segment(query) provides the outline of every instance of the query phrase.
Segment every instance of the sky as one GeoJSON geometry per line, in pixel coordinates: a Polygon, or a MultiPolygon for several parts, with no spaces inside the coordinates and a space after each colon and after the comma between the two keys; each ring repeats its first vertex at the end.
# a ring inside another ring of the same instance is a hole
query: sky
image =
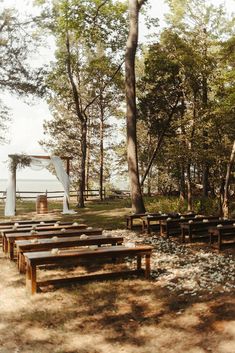
{"type": "MultiPolygon", "coordinates": [[[[12,121],[9,125],[8,137],[9,143],[0,146],[0,179],[7,179],[9,172],[7,166],[8,154],[17,154],[21,153],[43,155],[47,154],[38,143],[39,140],[43,138],[43,121],[50,119],[50,113],[46,103],[42,100],[38,99],[31,100],[31,104],[27,104],[23,98],[20,99],[8,93],[9,94],[1,94],[1,97],[5,104],[11,108],[12,121]]],[[[53,179],[54,177],[47,171],[36,172],[27,168],[17,173],[18,178],[31,179],[53,179]]],[[[149,0],[149,2],[152,7],[151,14],[160,18],[160,24],[163,25],[163,21],[164,15],[167,11],[167,7],[163,0],[149,0]]],[[[5,0],[1,3],[0,1],[0,6],[13,6],[24,11],[31,9],[29,5],[32,1],[24,0],[5,0]]],[[[217,5],[224,3],[230,13],[235,9],[235,0],[210,0],[213,4],[217,5]]],[[[44,51],[39,55],[42,62],[48,62],[48,58],[47,51],[44,51]]],[[[147,32],[143,29],[141,32],[147,32]]]]}

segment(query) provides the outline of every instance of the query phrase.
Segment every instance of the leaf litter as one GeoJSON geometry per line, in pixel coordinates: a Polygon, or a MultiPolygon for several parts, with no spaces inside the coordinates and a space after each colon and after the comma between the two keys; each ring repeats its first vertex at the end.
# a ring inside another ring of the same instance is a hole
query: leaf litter
{"type": "MultiPolygon", "coordinates": [[[[190,244],[182,244],[173,239],[168,239],[155,234],[145,235],[128,230],[113,230],[111,235],[118,236],[122,235],[125,239],[124,243],[130,243],[151,245],[154,248],[151,259],[151,277],[152,281],[157,281],[160,286],[168,289],[169,291],[182,297],[186,295],[193,297],[199,297],[206,294],[214,295],[221,293],[229,293],[235,291],[235,260],[233,254],[225,253],[220,253],[213,251],[204,245],[203,248],[196,249],[190,244]]],[[[133,260],[128,258],[128,264],[131,268],[134,266],[133,260]]]]}

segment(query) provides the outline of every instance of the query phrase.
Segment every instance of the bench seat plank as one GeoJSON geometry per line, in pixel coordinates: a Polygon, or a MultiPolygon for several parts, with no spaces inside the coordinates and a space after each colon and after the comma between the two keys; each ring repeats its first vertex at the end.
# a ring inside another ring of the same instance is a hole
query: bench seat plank
{"type": "Polygon", "coordinates": [[[116,237],[112,236],[102,236],[89,236],[84,239],[79,236],[71,237],[63,237],[55,239],[51,238],[42,239],[38,239],[38,243],[33,243],[29,240],[20,240],[16,241],[17,255],[17,265],[20,273],[25,273],[25,263],[24,252],[33,252],[44,251],[55,248],[69,248],[83,246],[96,245],[100,246],[106,244],[115,245],[119,245],[123,243],[123,237],[121,236],[116,237]]]}

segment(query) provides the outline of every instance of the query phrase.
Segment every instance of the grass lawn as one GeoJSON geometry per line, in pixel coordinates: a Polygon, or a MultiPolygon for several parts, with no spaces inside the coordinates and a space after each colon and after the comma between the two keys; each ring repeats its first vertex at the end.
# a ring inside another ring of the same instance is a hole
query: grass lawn
{"type": "MultiPolygon", "coordinates": [[[[107,230],[113,229],[114,234],[122,234],[126,240],[150,243],[154,246],[152,261],[152,276],[150,280],[139,278],[118,279],[107,281],[95,281],[74,285],[70,287],[46,288],[40,293],[30,297],[25,288],[25,278],[17,272],[15,263],[7,260],[0,251],[0,353],[153,353],[233,353],[235,345],[235,275],[234,253],[225,251],[220,254],[212,252],[206,244],[181,245],[176,238],[167,242],[154,233],[150,238],[146,234],[126,231],[124,215],[131,212],[128,200],[116,200],[105,202],[87,203],[86,208],[78,211],[75,216],[61,216],[61,203],[49,201],[50,212],[47,217],[76,219],[89,225],[102,227],[107,230]]],[[[17,219],[35,217],[35,202],[17,203],[17,219]]],[[[85,272],[102,271],[104,266],[94,263],[91,267],[79,266],[65,270],[68,276],[73,272],[81,273],[85,272]]],[[[40,269],[39,276],[44,277],[61,274],[62,268],[40,269]]],[[[129,262],[115,265],[123,269],[133,265],[129,262]]],[[[148,211],[153,211],[152,200],[148,205],[148,211]]],[[[112,265],[107,263],[104,268],[109,270],[112,265]]],[[[42,220],[45,215],[36,216],[42,220]]],[[[0,214],[4,210],[1,204],[0,214]]]]}

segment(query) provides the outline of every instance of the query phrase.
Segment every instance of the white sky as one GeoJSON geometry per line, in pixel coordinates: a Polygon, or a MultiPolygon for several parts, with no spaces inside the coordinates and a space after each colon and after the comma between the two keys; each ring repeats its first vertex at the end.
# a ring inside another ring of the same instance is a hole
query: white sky
{"type": "MultiPolygon", "coordinates": [[[[4,179],[8,177],[8,171],[6,162],[8,159],[8,154],[22,153],[31,154],[48,154],[38,145],[38,140],[43,139],[43,121],[50,119],[50,113],[46,103],[41,100],[35,100],[32,105],[25,104],[23,100],[8,94],[1,95],[1,96],[5,104],[11,108],[12,112],[12,121],[9,128],[8,139],[10,142],[4,145],[0,145],[0,179],[4,179]]],[[[35,172],[28,168],[18,172],[18,178],[31,179],[53,179],[54,177],[47,171],[35,172]]],[[[164,4],[164,0],[148,0],[152,7],[151,13],[160,18],[162,23],[164,14],[167,10],[167,6],[164,4]]],[[[23,0],[4,0],[3,3],[6,6],[14,6],[19,9],[25,10],[30,8],[31,1],[23,0]]],[[[211,2],[217,5],[224,3],[230,13],[235,10],[235,0],[211,0],[211,2]]],[[[45,52],[40,56],[40,61],[47,60],[45,52]]]]}

